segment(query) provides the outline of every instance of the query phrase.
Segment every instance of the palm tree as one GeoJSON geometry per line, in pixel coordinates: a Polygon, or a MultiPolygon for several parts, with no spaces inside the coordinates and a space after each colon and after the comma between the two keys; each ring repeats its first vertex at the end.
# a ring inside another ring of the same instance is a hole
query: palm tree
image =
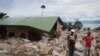
{"type": "Polygon", "coordinates": [[[42,8],[42,12],[41,16],[43,16],[43,10],[46,8],[45,5],[42,5],[41,8],[42,8]]]}

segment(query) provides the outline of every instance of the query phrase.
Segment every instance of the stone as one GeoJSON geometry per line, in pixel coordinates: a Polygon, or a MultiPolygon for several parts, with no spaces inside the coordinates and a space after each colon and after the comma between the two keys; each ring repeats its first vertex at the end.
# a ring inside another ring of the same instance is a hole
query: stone
{"type": "Polygon", "coordinates": [[[59,56],[66,56],[66,50],[64,51],[62,51],[59,56]]]}
{"type": "Polygon", "coordinates": [[[42,49],[41,52],[41,53],[46,55],[49,54],[50,50],[51,52],[51,47],[46,47],[42,49]]]}
{"type": "Polygon", "coordinates": [[[27,44],[23,44],[22,46],[32,48],[33,44],[31,43],[25,43],[27,44]]]}
{"type": "Polygon", "coordinates": [[[41,51],[40,50],[38,46],[37,45],[33,45],[32,48],[34,50],[37,52],[41,51]]]}
{"type": "Polygon", "coordinates": [[[4,50],[11,51],[11,46],[5,43],[0,43],[0,49],[4,50]]]}
{"type": "Polygon", "coordinates": [[[4,50],[1,51],[0,49],[0,53],[8,53],[10,51],[4,50]]]}
{"type": "Polygon", "coordinates": [[[56,52],[61,52],[62,49],[59,47],[55,46],[54,48],[53,46],[53,50],[58,51],[56,52]]]}
{"type": "Polygon", "coordinates": [[[57,52],[58,51],[53,50],[52,55],[55,56],[59,56],[61,54],[57,52]]]}
{"type": "Polygon", "coordinates": [[[37,46],[41,49],[47,46],[47,43],[46,43],[39,41],[37,45],[37,46]]]}
{"type": "Polygon", "coordinates": [[[74,54],[74,56],[84,56],[84,53],[82,52],[75,51],[74,54]]]}
{"type": "Polygon", "coordinates": [[[40,41],[47,43],[49,39],[50,38],[46,36],[42,36],[42,39],[40,41]]]}
{"type": "Polygon", "coordinates": [[[19,38],[13,38],[15,37],[7,39],[7,41],[6,42],[11,45],[13,45],[17,44],[19,40],[17,39],[19,38]]]}
{"type": "Polygon", "coordinates": [[[25,43],[30,43],[31,41],[27,39],[23,39],[21,40],[25,43]]]}
{"type": "Polygon", "coordinates": [[[76,42],[75,47],[77,50],[78,51],[84,51],[84,48],[80,42],[78,42],[80,41],[76,42]]]}

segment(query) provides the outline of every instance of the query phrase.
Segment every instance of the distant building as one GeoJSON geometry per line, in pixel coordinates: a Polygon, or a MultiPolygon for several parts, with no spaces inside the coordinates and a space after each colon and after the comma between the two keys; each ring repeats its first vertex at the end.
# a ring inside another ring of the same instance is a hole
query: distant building
{"type": "Polygon", "coordinates": [[[0,19],[0,33],[4,39],[6,36],[7,38],[15,36],[13,37],[21,37],[31,39],[35,39],[33,38],[37,39],[41,39],[39,38],[45,33],[51,36],[56,37],[58,37],[62,34],[60,34],[62,30],[62,27],[63,23],[61,19],[59,18],[61,17],[24,17],[10,18],[11,17],[7,18],[0,19]]]}

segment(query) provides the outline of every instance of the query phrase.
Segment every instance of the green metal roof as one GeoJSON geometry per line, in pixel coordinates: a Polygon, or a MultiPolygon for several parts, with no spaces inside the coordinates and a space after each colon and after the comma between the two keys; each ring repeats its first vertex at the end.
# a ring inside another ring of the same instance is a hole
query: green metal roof
{"type": "Polygon", "coordinates": [[[0,19],[0,25],[15,25],[24,26],[28,26],[36,28],[41,30],[48,31],[49,32],[52,28],[58,19],[60,17],[19,17],[15,18],[6,18],[0,19]]]}

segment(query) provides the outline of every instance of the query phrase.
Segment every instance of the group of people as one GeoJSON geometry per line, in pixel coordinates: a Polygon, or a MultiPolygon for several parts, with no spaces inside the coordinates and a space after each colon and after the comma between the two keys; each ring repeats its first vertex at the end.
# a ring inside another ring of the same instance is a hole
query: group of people
{"type": "MultiPolygon", "coordinates": [[[[75,46],[76,41],[77,37],[77,35],[75,31],[76,30],[71,30],[70,36],[69,34],[68,37],[68,44],[69,52],[69,56],[74,56],[75,46]]],[[[85,42],[85,48],[86,52],[85,50],[85,56],[90,56],[90,51],[92,42],[94,38],[93,37],[90,31],[86,33],[85,36],[82,37],[82,38],[85,42]]]]}

